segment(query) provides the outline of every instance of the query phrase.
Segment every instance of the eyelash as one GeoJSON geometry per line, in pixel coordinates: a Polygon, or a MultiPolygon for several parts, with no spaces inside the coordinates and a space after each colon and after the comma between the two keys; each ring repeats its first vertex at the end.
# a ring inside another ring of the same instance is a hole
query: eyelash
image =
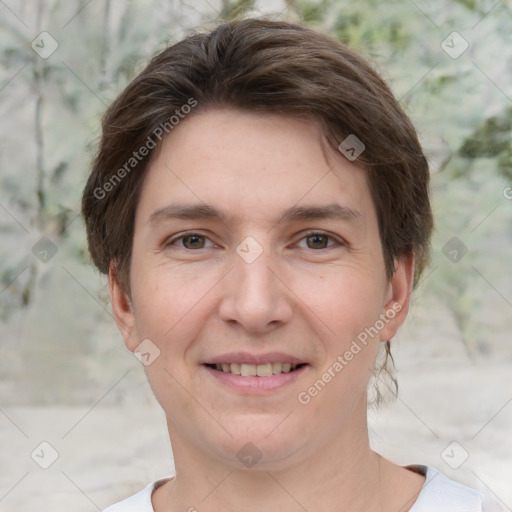
{"type": "MultiPolygon", "coordinates": [[[[315,236],[327,237],[330,240],[335,242],[335,243],[324,248],[318,249],[310,249],[316,251],[328,249],[333,247],[337,245],[340,246],[346,246],[347,244],[343,241],[336,237],[327,233],[319,231],[311,231],[304,234],[299,240],[299,242],[310,237],[315,236]]],[[[181,234],[177,237],[169,239],[164,243],[164,247],[172,246],[177,242],[186,238],[194,236],[208,240],[210,239],[206,236],[194,231],[189,231],[181,234]]],[[[194,249],[188,249],[184,247],[179,248],[189,251],[194,251],[194,249]]]]}

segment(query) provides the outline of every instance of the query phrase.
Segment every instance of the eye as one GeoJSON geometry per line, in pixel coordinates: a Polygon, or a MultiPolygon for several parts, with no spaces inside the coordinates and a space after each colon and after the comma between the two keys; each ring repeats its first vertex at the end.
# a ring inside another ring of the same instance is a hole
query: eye
{"type": "Polygon", "coordinates": [[[306,242],[306,248],[311,249],[325,249],[331,247],[335,245],[343,245],[331,236],[325,233],[317,232],[313,232],[307,234],[299,243],[305,240],[306,242]]]}
{"type": "Polygon", "coordinates": [[[187,232],[166,242],[164,246],[177,246],[180,248],[191,250],[198,249],[202,249],[213,246],[213,243],[205,236],[197,233],[191,232],[187,232]],[[206,245],[209,241],[210,245],[206,245]],[[183,243],[180,247],[179,243],[183,243]]]}

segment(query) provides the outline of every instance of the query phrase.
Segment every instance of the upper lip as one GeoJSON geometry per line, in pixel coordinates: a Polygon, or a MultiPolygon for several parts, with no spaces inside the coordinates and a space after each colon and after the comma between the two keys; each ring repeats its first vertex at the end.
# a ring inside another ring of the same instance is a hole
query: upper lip
{"type": "Polygon", "coordinates": [[[204,364],[220,364],[225,363],[229,364],[233,363],[250,364],[256,365],[270,363],[280,363],[303,364],[306,362],[305,361],[291,355],[279,352],[273,352],[258,354],[253,354],[245,352],[231,352],[233,353],[228,353],[211,358],[205,361],[204,364]]]}

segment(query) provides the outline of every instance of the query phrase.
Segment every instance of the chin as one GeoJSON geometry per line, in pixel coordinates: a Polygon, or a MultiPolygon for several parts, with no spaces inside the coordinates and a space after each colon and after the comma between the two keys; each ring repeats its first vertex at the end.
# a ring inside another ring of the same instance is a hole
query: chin
{"type": "Polygon", "coordinates": [[[253,414],[231,420],[229,430],[233,437],[224,434],[221,439],[208,441],[210,445],[215,447],[218,456],[228,460],[230,464],[234,465],[239,468],[244,468],[252,470],[276,470],[283,469],[292,464],[304,443],[305,433],[303,428],[294,428],[290,423],[285,429],[283,420],[287,415],[269,415],[264,418],[253,414]]]}

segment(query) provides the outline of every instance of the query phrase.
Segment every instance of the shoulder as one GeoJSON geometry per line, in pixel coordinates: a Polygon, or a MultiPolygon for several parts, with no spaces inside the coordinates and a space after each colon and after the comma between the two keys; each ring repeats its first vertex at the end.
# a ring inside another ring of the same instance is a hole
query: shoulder
{"type": "Polygon", "coordinates": [[[169,479],[163,479],[153,482],[137,493],[125,499],[106,508],[103,512],[154,512],[151,499],[153,491],[169,479]]]}
{"type": "Polygon", "coordinates": [[[456,482],[448,478],[437,470],[428,466],[409,466],[408,468],[418,472],[425,476],[425,481],[422,489],[418,497],[409,512],[483,512],[483,495],[479,492],[466,486],[456,482]]]}

